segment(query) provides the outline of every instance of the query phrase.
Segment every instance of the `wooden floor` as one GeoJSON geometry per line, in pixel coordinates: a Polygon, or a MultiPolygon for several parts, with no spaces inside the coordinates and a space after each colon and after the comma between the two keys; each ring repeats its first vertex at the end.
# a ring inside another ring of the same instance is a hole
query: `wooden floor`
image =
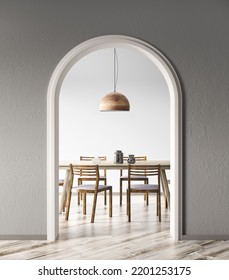
{"type": "Polygon", "coordinates": [[[69,221],[64,221],[64,215],[60,215],[60,233],[59,238],[56,242],[36,241],[0,241],[0,259],[10,260],[29,259],[50,260],[59,259],[64,260],[71,259],[91,260],[95,259],[108,260],[133,259],[143,260],[150,259],[162,260],[199,259],[229,259],[229,241],[182,241],[177,243],[172,240],[169,235],[169,212],[162,206],[162,223],[158,222],[156,217],[155,196],[151,196],[148,208],[144,203],[143,196],[137,195],[132,198],[132,223],[127,223],[126,209],[125,205],[119,208],[119,196],[114,194],[113,201],[113,218],[108,218],[108,211],[103,204],[103,197],[100,195],[97,206],[96,218],[94,224],[90,223],[91,198],[88,197],[87,215],[83,217],[82,210],[82,206],[78,207],[76,201],[76,196],[73,196],[73,206],[70,211],[69,221]]]}

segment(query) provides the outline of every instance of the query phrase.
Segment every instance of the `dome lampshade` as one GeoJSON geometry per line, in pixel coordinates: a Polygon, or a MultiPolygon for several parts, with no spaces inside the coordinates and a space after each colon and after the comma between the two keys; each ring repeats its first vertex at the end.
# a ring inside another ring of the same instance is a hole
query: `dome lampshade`
{"type": "Polygon", "coordinates": [[[100,111],[129,111],[130,109],[130,105],[128,99],[122,94],[117,92],[113,92],[104,96],[100,104],[100,111]]]}

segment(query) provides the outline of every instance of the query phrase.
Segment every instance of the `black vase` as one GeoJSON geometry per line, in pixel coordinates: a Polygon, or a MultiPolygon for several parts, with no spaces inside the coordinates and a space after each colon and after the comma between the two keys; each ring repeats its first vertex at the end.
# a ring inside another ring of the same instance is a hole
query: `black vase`
{"type": "Polygon", "coordinates": [[[136,160],[135,159],[134,155],[129,155],[128,159],[127,160],[128,163],[130,164],[134,164],[136,160]]]}
{"type": "Polygon", "coordinates": [[[115,163],[121,163],[122,165],[123,161],[123,154],[121,150],[116,150],[114,160],[115,163]]]}

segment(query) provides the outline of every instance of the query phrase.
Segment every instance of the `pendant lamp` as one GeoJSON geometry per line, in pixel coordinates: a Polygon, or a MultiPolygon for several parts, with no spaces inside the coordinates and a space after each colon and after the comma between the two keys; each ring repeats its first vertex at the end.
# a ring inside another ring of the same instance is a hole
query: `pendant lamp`
{"type": "Polygon", "coordinates": [[[117,55],[115,47],[114,50],[114,91],[108,94],[103,97],[100,103],[100,111],[129,111],[130,109],[130,105],[128,100],[125,95],[121,94],[123,93],[116,92],[117,76],[117,67],[116,63],[118,62],[117,59],[117,55]]]}

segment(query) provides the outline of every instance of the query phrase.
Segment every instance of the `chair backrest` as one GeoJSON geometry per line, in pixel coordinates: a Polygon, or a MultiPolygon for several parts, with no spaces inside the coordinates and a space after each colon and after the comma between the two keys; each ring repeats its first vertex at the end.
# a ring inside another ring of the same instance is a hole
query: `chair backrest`
{"type": "MultiPolygon", "coordinates": [[[[96,157],[91,156],[80,156],[80,161],[91,161],[96,157]]],[[[106,161],[107,159],[107,157],[105,156],[99,156],[98,159],[99,157],[100,161],[106,161]]],[[[106,178],[106,169],[103,170],[103,174],[106,178]]]]}
{"type": "Polygon", "coordinates": [[[130,186],[131,180],[131,176],[148,176],[146,177],[153,176],[157,176],[158,180],[158,185],[160,190],[160,165],[142,165],[138,164],[140,165],[128,165],[128,186],[130,186]]]}
{"type": "Polygon", "coordinates": [[[98,165],[74,165],[70,164],[70,173],[71,173],[70,177],[70,181],[72,180],[73,182],[74,176],[76,176],[91,177],[96,178],[96,185],[98,185],[99,181],[99,170],[98,165]]]}
{"type": "MultiPolygon", "coordinates": [[[[80,156],[80,160],[83,161],[91,161],[96,157],[88,156],[80,156]]],[[[99,156],[98,158],[102,161],[106,161],[107,159],[107,157],[105,156],[99,156]]]]}
{"type": "MultiPolygon", "coordinates": [[[[147,160],[147,156],[135,156],[135,160],[136,162],[145,161],[147,160]]],[[[127,161],[128,157],[129,156],[124,156],[123,159],[123,161],[127,161]]],[[[123,170],[120,170],[120,176],[124,175],[123,174],[123,170]]]]}

